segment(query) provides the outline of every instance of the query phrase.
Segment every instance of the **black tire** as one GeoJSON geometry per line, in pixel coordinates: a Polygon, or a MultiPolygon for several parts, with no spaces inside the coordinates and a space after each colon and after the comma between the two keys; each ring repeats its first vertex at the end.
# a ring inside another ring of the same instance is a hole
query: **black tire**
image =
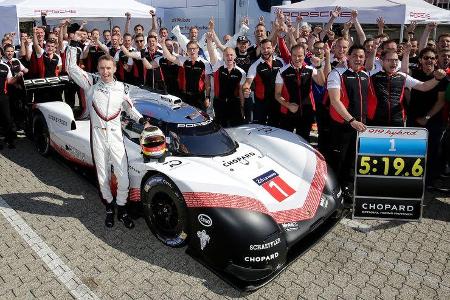
{"type": "Polygon", "coordinates": [[[49,155],[51,150],[50,141],[50,137],[47,125],[45,120],[42,114],[36,114],[33,118],[33,139],[37,150],[41,155],[45,157],[49,155]]]}
{"type": "Polygon", "coordinates": [[[181,193],[173,182],[165,176],[161,174],[157,174],[148,178],[143,185],[142,196],[143,211],[146,222],[153,234],[164,244],[171,247],[182,247],[187,244],[189,233],[188,211],[183,197],[181,193]]]}

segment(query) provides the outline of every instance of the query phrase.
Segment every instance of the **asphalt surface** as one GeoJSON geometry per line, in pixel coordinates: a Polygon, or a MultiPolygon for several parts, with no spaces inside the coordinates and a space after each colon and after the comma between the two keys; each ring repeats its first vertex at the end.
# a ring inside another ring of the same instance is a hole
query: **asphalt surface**
{"type": "Polygon", "coordinates": [[[450,195],[426,193],[423,222],[376,221],[343,219],[332,231],[269,284],[253,293],[243,294],[231,287],[185,253],[183,249],[174,249],[163,246],[150,232],[142,219],[136,220],[136,228],[130,231],[120,223],[110,230],[104,227],[104,208],[99,200],[96,188],[62,161],[54,157],[46,158],[39,156],[30,141],[22,137],[17,144],[17,149],[0,151],[0,299],[210,299],[231,298],[270,299],[450,299],[450,195]]]}

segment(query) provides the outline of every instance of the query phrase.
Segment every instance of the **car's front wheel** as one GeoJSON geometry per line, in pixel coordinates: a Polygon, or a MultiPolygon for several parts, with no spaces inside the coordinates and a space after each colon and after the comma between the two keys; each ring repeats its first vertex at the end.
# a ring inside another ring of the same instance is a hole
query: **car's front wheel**
{"type": "Polygon", "coordinates": [[[44,117],[40,114],[36,114],[33,118],[33,136],[34,142],[39,153],[44,156],[48,156],[50,153],[51,148],[50,143],[50,137],[46,121],[44,117]]]}
{"type": "Polygon", "coordinates": [[[148,178],[143,185],[143,192],[142,202],[144,210],[144,217],[150,229],[159,240],[167,246],[176,247],[181,247],[186,245],[189,233],[188,213],[186,204],[181,193],[172,181],[162,174],[157,174],[148,178]]]}

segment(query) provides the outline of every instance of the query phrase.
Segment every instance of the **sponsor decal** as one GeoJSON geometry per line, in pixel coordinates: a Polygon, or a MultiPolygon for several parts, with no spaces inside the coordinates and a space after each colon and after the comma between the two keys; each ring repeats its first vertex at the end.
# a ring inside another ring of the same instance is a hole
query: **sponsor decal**
{"type": "Polygon", "coordinates": [[[249,250],[255,251],[259,250],[263,250],[271,248],[279,244],[281,240],[282,239],[278,238],[270,242],[262,244],[258,244],[250,245],[249,250]]]}
{"type": "Polygon", "coordinates": [[[56,123],[64,126],[68,126],[68,125],[67,121],[64,120],[60,118],[53,115],[50,115],[49,113],[48,117],[50,120],[56,123]]]}
{"type": "Polygon", "coordinates": [[[212,225],[212,220],[208,215],[204,214],[199,214],[198,216],[198,220],[200,224],[206,227],[211,227],[212,225]]]}
{"type": "Polygon", "coordinates": [[[205,232],[207,231],[203,230],[201,231],[197,231],[197,236],[199,237],[200,241],[200,246],[201,250],[205,250],[204,249],[209,242],[210,240],[210,236],[205,232]]]}
{"type": "Polygon", "coordinates": [[[270,255],[257,257],[246,257],[243,259],[247,262],[261,262],[268,261],[276,259],[279,255],[279,253],[277,252],[274,253],[270,255]]]}
{"type": "Polygon", "coordinates": [[[398,136],[417,136],[418,134],[418,130],[414,130],[408,129],[410,130],[398,129],[393,129],[373,128],[369,128],[367,132],[367,133],[384,135],[388,135],[389,137],[398,136]]]}
{"type": "Polygon", "coordinates": [[[129,170],[130,170],[138,174],[141,174],[141,172],[137,169],[131,165],[129,165],[129,170]]]}
{"type": "Polygon", "coordinates": [[[281,202],[290,196],[295,193],[295,190],[286,183],[275,171],[271,170],[253,179],[255,183],[263,187],[273,197],[278,201],[281,202]]]}
{"type": "Polygon", "coordinates": [[[325,207],[323,208],[327,208],[328,204],[328,200],[329,201],[327,197],[323,195],[322,196],[320,202],[320,206],[325,207]]]}
{"type": "Polygon", "coordinates": [[[177,124],[177,127],[182,128],[190,128],[194,127],[203,126],[210,124],[212,121],[212,119],[199,123],[191,123],[181,124],[177,124]]]}
{"type": "Polygon", "coordinates": [[[287,223],[283,223],[282,226],[286,232],[298,230],[299,228],[298,223],[294,222],[291,222],[287,223]]]}
{"type": "Polygon", "coordinates": [[[230,161],[224,161],[223,164],[224,167],[228,167],[233,165],[237,163],[242,163],[240,164],[248,165],[249,163],[250,162],[246,159],[256,155],[254,152],[249,152],[230,161]]]}
{"type": "Polygon", "coordinates": [[[65,145],[65,149],[71,153],[76,158],[84,162],[86,161],[86,157],[85,153],[84,153],[71,145],[65,145]]]}
{"type": "Polygon", "coordinates": [[[365,210],[375,210],[382,211],[407,212],[411,212],[414,210],[414,206],[410,205],[393,204],[383,203],[385,204],[378,203],[380,204],[372,203],[363,203],[361,207],[365,210]]]}

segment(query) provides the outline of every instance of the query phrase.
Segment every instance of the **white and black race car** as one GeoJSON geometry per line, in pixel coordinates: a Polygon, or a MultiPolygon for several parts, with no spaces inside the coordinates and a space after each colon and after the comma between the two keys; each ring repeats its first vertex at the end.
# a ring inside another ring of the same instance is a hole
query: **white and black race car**
{"type": "MultiPolygon", "coordinates": [[[[295,134],[276,128],[258,125],[247,125],[225,129],[216,124],[208,115],[184,103],[178,98],[130,86],[130,95],[137,109],[164,132],[169,154],[162,159],[144,160],[138,140],[143,127],[130,120],[126,115],[122,115],[124,141],[128,155],[130,184],[129,202],[141,205],[144,218],[157,239],[168,246],[177,247],[187,245],[187,252],[229,282],[240,289],[251,290],[258,288],[268,282],[337,223],[342,213],[342,201],[341,190],[321,154],[295,134]]],[[[52,149],[67,159],[83,166],[93,166],[90,145],[90,120],[75,120],[73,110],[64,102],[47,102],[34,105],[32,120],[33,132],[38,151],[45,155],[52,149]]],[[[68,82],[68,78],[58,77],[36,82],[26,81],[27,90],[68,82]]]]}

